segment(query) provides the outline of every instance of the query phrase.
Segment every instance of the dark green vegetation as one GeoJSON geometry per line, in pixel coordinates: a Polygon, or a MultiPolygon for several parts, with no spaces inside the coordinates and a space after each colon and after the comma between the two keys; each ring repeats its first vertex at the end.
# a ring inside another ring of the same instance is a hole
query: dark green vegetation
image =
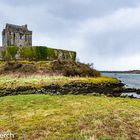
{"type": "Polygon", "coordinates": [[[89,139],[100,140],[139,140],[140,136],[140,104],[139,100],[123,98],[111,98],[102,96],[102,97],[75,95],[58,96],[42,95],[26,95],[21,96],[14,96],[4,97],[0,98],[0,130],[5,131],[9,130],[16,134],[17,139],[41,140],[85,140],[89,139]]]}
{"type": "Polygon", "coordinates": [[[1,59],[4,60],[14,60],[18,59],[23,60],[33,60],[37,61],[42,60],[55,60],[59,59],[64,60],[76,60],[76,52],[72,51],[57,49],[49,48],[45,46],[24,46],[20,47],[16,46],[9,46],[1,48],[0,55],[1,59]]]}
{"type": "Polygon", "coordinates": [[[84,64],[79,62],[63,60],[45,61],[30,61],[24,60],[26,61],[11,61],[7,62],[3,61],[0,61],[0,74],[10,74],[8,73],[17,74],[41,74],[56,75],[73,76],[81,76],[79,77],[87,76],[96,77],[100,76],[100,72],[99,72],[94,69],[88,64],[84,64]]]}

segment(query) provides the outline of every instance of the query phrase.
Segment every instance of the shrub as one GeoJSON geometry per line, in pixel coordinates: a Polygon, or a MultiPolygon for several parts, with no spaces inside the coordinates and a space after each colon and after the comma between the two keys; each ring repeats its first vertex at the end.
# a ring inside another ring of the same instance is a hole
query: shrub
{"type": "Polygon", "coordinates": [[[53,61],[52,67],[54,71],[58,71],[64,75],[65,76],[78,76],[83,77],[87,76],[96,77],[100,76],[100,72],[90,67],[89,64],[79,63],[81,62],[69,61],[64,61],[56,60],[58,61],[53,61]]]}
{"type": "Polygon", "coordinates": [[[17,72],[24,73],[32,73],[37,72],[37,67],[32,63],[27,64],[22,62],[9,62],[5,63],[5,64],[2,68],[1,70],[0,68],[0,73],[13,72],[19,73],[17,72]]]}
{"type": "Polygon", "coordinates": [[[17,62],[19,63],[12,62],[9,62],[5,63],[5,64],[3,68],[4,71],[11,71],[11,72],[16,70],[22,67],[22,63],[17,62]]]}
{"type": "Polygon", "coordinates": [[[18,72],[25,73],[32,73],[37,72],[37,67],[33,64],[26,64],[22,65],[22,66],[18,71],[18,72]]]}
{"type": "Polygon", "coordinates": [[[15,61],[5,62],[5,63],[1,65],[0,69],[0,73],[18,72],[23,73],[29,73],[31,74],[35,72],[39,74],[39,73],[48,74],[60,74],[66,76],[72,76],[89,77],[96,77],[100,76],[100,72],[92,68],[87,64],[79,63],[81,62],[69,61],[60,60],[56,60],[54,61],[42,61],[36,62],[32,61],[32,62],[27,61],[27,62],[22,61],[18,61],[14,62],[15,61]]]}

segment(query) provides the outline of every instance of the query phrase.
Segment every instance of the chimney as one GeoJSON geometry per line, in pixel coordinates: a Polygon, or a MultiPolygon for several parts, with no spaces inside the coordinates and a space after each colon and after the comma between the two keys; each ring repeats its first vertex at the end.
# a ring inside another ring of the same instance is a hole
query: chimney
{"type": "Polygon", "coordinates": [[[23,26],[23,27],[27,28],[27,24],[26,24],[24,25],[23,26]]]}

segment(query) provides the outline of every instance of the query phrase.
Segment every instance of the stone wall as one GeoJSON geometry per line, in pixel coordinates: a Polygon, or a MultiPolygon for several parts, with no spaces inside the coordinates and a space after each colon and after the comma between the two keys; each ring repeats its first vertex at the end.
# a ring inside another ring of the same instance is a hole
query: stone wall
{"type": "Polygon", "coordinates": [[[57,59],[64,60],[75,60],[76,58],[76,52],[72,51],[57,49],[50,48],[45,46],[19,46],[21,47],[15,46],[9,46],[5,47],[0,47],[0,59],[3,60],[33,60],[37,61],[44,60],[59,60],[57,59]]]}

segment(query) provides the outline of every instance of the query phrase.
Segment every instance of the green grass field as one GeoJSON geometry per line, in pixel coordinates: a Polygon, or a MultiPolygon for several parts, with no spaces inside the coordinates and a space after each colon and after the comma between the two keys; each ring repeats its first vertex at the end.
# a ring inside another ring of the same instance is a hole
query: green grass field
{"type": "Polygon", "coordinates": [[[20,95],[18,96],[9,96],[0,98],[0,131],[5,131],[9,130],[17,134],[19,139],[40,140],[97,140],[133,140],[140,140],[140,101],[136,99],[122,98],[113,98],[101,96],[101,97],[77,95],[56,96],[44,95],[20,95]]]}
{"type": "Polygon", "coordinates": [[[67,84],[73,82],[90,83],[96,84],[113,83],[119,83],[120,81],[118,79],[109,77],[104,77],[106,76],[92,78],[86,77],[73,77],[57,76],[53,76],[37,75],[32,75],[28,76],[15,74],[13,75],[0,75],[0,89],[4,89],[2,88],[9,89],[7,88],[14,89],[20,87],[25,87],[29,86],[34,88],[41,88],[41,87],[53,84],[58,85],[62,85],[67,84]]]}

